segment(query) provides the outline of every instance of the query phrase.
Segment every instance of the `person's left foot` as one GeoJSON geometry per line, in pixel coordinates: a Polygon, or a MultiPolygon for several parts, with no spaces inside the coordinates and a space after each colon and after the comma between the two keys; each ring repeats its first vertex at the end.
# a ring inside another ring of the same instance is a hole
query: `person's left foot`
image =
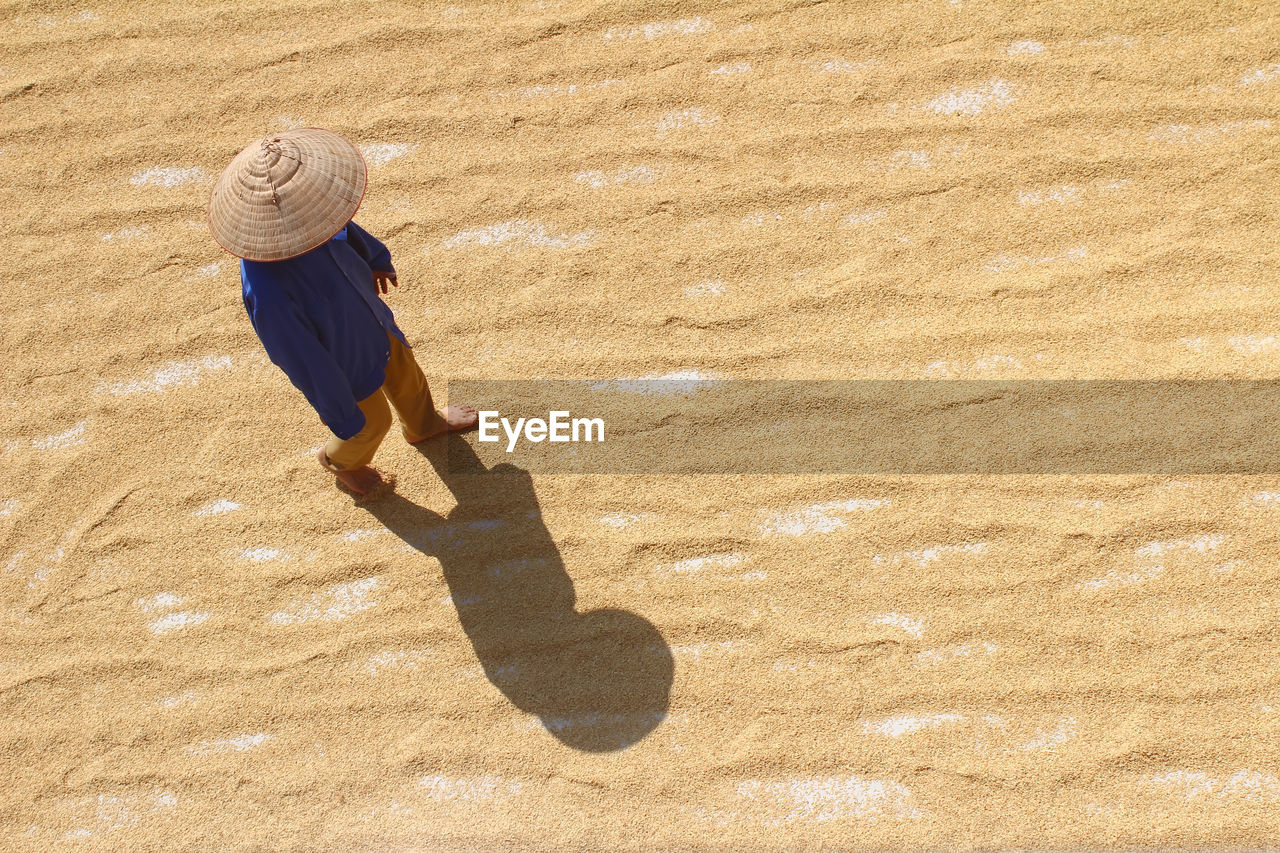
{"type": "Polygon", "coordinates": [[[353,469],[341,471],[333,470],[323,448],[317,454],[317,459],[321,465],[335,475],[339,482],[351,491],[360,496],[364,496],[384,482],[380,473],[369,466],[363,466],[353,469]]]}
{"type": "Polygon", "coordinates": [[[437,436],[450,432],[468,429],[475,426],[478,421],[478,412],[469,405],[455,404],[447,407],[444,411],[439,413],[443,420],[442,426],[425,436],[409,440],[409,444],[417,444],[437,436]]]}

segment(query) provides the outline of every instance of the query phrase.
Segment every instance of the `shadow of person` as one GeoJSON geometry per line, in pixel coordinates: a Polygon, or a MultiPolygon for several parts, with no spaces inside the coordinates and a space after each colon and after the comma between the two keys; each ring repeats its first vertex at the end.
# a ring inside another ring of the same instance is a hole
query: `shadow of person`
{"type": "Polygon", "coordinates": [[[363,505],[378,521],[415,549],[438,560],[462,625],[489,680],[519,709],[538,716],[548,732],[568,746],[591,753],[618,750],[638,742],[656,728],[667,714],[674,669],[671,651],[657,629],[645,619],[622,609],[601,609],[577,613],[573,584],[541,515],[529,472],[505,463],[487,470],[461,435],[450,435],[420,448],[455,497],[456,507],[444,517],[393,493],[363,505]]]}

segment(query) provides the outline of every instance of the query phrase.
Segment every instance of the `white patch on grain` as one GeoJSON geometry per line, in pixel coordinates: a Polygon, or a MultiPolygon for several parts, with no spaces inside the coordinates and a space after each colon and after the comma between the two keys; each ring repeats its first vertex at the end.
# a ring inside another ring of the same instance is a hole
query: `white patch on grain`
{"type": "Polygon", "coordinates": [[[945,557],[958,554],[966,555],[986,553],[989,547],[988,543],[984,542],[949,545],[938,545],[915,551],[896,552],[890,555],[874,555],[871,560],[878,564],[909,562],[922,566],[939,561],[945,557]]]}
{"type": "Polygon", "coordinates": [[[1202,337],[1189,338],[1183,337],[1178,340],[1187,347],[1198,352],[1202,352],[1208,347],[1208,341],[1202,337]]]}
{"type": "Polygon", "coordinates": [[[342,541],[347,542],[354,542],[377,536],[386,534],[390,532],[385,529],[366,529],[362,528],[347,532],[342,535],[342,541]]]}
{"type": "Polygon", "coordinates": [[[843,225],[854,226],[869,225],[887,216],[887,210],[866,210],[849,213],[840,220],[843,225]]]}
{"type": "Polygon", "coordinates": [[[542,727],[551,732],[606,726],[614,729],[635,730],[639,728],[652,728],[664,720],[665,716],[662,712],[640,713],[619,713],[605,714],[598,712],[589,713],[572,716],[555,716],[529,721],[527,728],[542,727]]]}
{"type": "MultiPolygon", "coordinates": [[[[784,659],[777,659],[773,664],[772,669],[775,671],[797,672],[803,665],[797,662],[789,662],[784,659]]],[[[811,660],[806,662],[803,666],[808,669],[814,669],[818,667],[815,661],[811,660]]]]}
{"type": "Polygon", "coordinates": [[[769,211],[757,212],[743,216],[740,222],[742,225],[752,227],[762,227],[767,221],[772,224],[781,222],[783,218],[782,214],[769,211]]]}
{"type": "Polygon", "coordinates": [[[640,37],[649,40],[672,35],[696,35],[708,32],[713,28],[713,24],[705,18],[696,17],[687,19],[649,23],[637,27],[623,28],[612,28],[603,33],[603,39],[607,41],[634,39],[640,37]]]}
{"type": "Polygon", "coordinates": [[[115,395],[125,395],[141,393],[160,393],[174,387],[191,386],[198,385],[203,373],[232,368],[232,359],[228,356],[206,356],[202,358],[183,362],[171,362],[155,371],[150,378],[109,383],[105,382],[100,383],[95,390],[96,393],[109,393],[115,395]]]}
{"type": "Polygon", "coordinates": [[[662,374],[651,374],[640,377],[638,381],[653,381],[687,383],[694,388],[717,380],[717,378],[693,369],[685,369],[662,374]]]}
{"type": "Polygon", "coordinates": [[[1211,776],[1203,772],[1179,769],[1161,774],[1154,774],[1139,783],[1144,786],[1156,788],[1189,801],[1206,799],[1229,800],[1240,800],[1257,803],[1265,802],[1272,803],[1280,799],[1280,780],[1269,774],[1241,769],[1226,778],[1211,776]]]}
{"type": "Polygon", "coordinates": [[[209,180],[207,173],[201,168],[197,167],[182,168],[172,167],[155,167],[134,174],[130,179],[130,183],[136,186],[153,185],[169,188],[190,183],[203,183],[209,180]]]}
{"type": "Polygon", "coordinates": [[[877,59],[870,59],[854,62],[841,58],[833,58],[821,63],[806,60],[804,64],[815,68],[815,73],[826,74],[850,74],[880,65],[881,61],[877,59]]]}
{"type": "Polygon", "coordinates": [[[1023,205],[1039,205],[1051,202],[1055,202],[1061,205],[1078,201],[1082,191],[1081,187],[1069,185],[1064,185],[1060,187],[1037,191],[1030,191],[1018,190],[1018,204],[1023,205]]]}
{"type": "Polygon", "coordinates": [[[626,378],[594,382],[589,386],[590,390],[657,395],[687,395],[695,393],[712,384],[720,381],[719,377],[692,369],[686,369],[663,374],[651,374],[635,378],[626,378]]]}
{"type": "Polygon", "coordinates": [[[751,67],[748,61],[740,61],[735,63],[722,65],[708,72],[709,75],[716,76],[725,76],[742,74],[751,72],[751,67]]]}
{"type": "Polygon", "coordinates": [[[1253,494],[1246,502],[1261,506],[1275,506],[1280,505],[1280,491],[1264,491],[1253,494]]]}
{"type": "Polygon", "coordinates": [[[880,614],[871,620],[873,624],[883,624],[899,628],[918,638],[922,637],[923,631],[923,624],[919,619],[895,612],[880,614]]]}
{"type": "Polygon", "coordinates": [[[1270,64],[1253,69],[1240,78],[1238,85],[1244,87],[1267,83],[1280,77],[1280,63],[1270,64]]]}
{"type": "Polygon", "coordinates": [[[612,88],[624,84],[622,79],[607,79],[587,84],[541,84],[519,88],[512,93],[494,92],[488,94],[489,100],[506,100],[512,97],[518,97],[527,100],[537,98],[574,95],[584,91],[592,91],[612,88]]]}
{"type": "Polygon", "coordinates": [[[1003,80],[993,79],[975,88],[965,90],[954,88],[926,103],[922,108],[940,114],[974,116],[989,108],[1005,106],[1013,102],[1016,98],[1009,84],[1003,80]]]}
{"type": "Polygon", "coordinates": [[[264,733],[244,734],[224,739],[208,740],[187,747],[186,751],[191,754],[202,755],[218,754],[232,751],[243,752],[257,747],[274,736],[264,733]]]}
{"type": "Polygon", "coordinates": [[[801,212],[800,216],[803,221],[810,221],[817,217],[822,217],[834,208],[834,203],[825,201],[815,205],[811,205],[807,207],[801,212]]]}
{"type": "Polygon", "coordinates": [[[162,634],[201,624],[212,615],[206,611],[183,611],[174,613],[169,613],[149,623],[148,627],[153,633],[162,634]]]}
{"type": "Polygon", "coordinates": [[[889,167],[894,169],[901,168],[908,168],[927,169],[932,167],[931,153],[925,150],[909,149],[894,151],[890,156],[888,162],[889,167]]]}
{"type": "Polygon", "coordinates": [[[192,513],[195,516],[211,516],[223,514],[237,510],[242,507],[239,503],[226,499],[219,499],[204,505],[192,513]]]}
{"type": "Polygon", "coordinates": [[[671,645],[670,650],[674,657],[683,658],[690,658],[694,662],[701,662],[703,655],[710,655],[720,653],[733,653],[742,651],[752,645],[745,640],[732,640],[730,641],[707,642],[684,645],[671,645]]]}
{"type": "Polygon", "coordinates": [[[523,786],[521,782],[490,775],[473,777],[452,777],[440,775],[431,775],[423,777],[418,784],[429,798],[442,802],[467,802],[486,801],[506,799],[520,794],[523,786]]]}
{"type": "Polygon", "coordinates": [[[917,653],[915,657],[915,666],[921,668],[931,667],[962,658],[969,658],[977,654],[993,655],[999,648],[996,644],[986,641],[974,644],[964,643],[944,648],[923,650],[917,653]]]}
{"type": "Polygon", "coordinates": [[[466,230],[444,240],[442,244],[446,249],[467,246],[499,246],[507,244],[522,244],[538,248],[561,249],[575,248],[589,245],[593,239],[594,231],[553,235],[543,225],[523,220],[513,220],[505,222],[466,230]]]}
{"type": "Polygon", "coordinates": [[[716,279],[705,279],[686,288],[684,292],[687,297],[696,298],[707,296],[716,296],[723,295],[725,291],[725,284],[722,280],[716,279]]]}
{"type": "Polygon", "coordinates": [[[240,559],[252,562],[279,561],[287,561],[292,559],[292,555],[278,549],[263,547],[247,549],[242,550],[240,554],[240,559]]]}
{"type": "Polygon", "coordinates": [[[965,716],[949,712],[922,716],[900,715],[879,722],[863,721],[863,727],[864,731],[894,738],[928,728],[938,728],[945,724],[965,721],[965,716]]]}
{"type": "Polygon", "coordinates": [[[1275,350],[1280,344],[1275,335],[1265,335],[1249,334],[1251,335],[1234,336],[1227,339],[1228,345],[1237,352],[1244,355],[1254,355],[1275,350]]]}
{"type": "Polygon", "coordinates": [[[887,780],[867,779],[855,775],[821,778],[800,778],[776,781],[744,780],[737,785],[737,797],[750,801],[763,811],[752,816],[769,827],[798,821],[817,822],[845,819],[872,820],[883,818],[907,819],[921,817],[923,813],[915,807],[910,790],[899,783],[887,780]]]}
{"type": "Polygon", "coordinates": [[[747,559],[746,555],[740,552],[711,554],[701,557],[685,559],[671,564],[663,564],[656,567],[655,571],[689,575],[698,573],[708,569],[724,568],[738,565],[747,559]]]}
{"type": "Polygon", "coordinates": [[[1123,573],[1116,570],[1112,570],[1102,577],[1081,582],[1076,584],[1076,588],[1093,590],[1118,586],[1128,586],[1142,583],[1160,576],[1165,572],[1165,566],[1156,565],[1135,572],[1123,573]]]}
{"type": "MultiPolygon", "coordinates": [[[[148,627],[153,633],[164,634],[190,626],[197,625],[207,620],[212,614],[202,611],[169,612],[149,623],[148,627]]],[[[153,614],[174,609],[182,604],[183,599],[172,593],[163,592],[144,599],[138,599],[135,603],[141,612],[153,614]]]]}
{"type": "Polygon", "coordinates": [[[644,185],[653,183],[659,176],[650,166],[640,165],[628,169],[622,168],[608,174],[601,171],[595,170],[581,172],[575,175],[575,181],[579,183],[585,183],[594,190],[613,185],[631,184],[644,185]]]}
{"type": "Polygon", "coordinates": [[[401,158],[413,152],[418,147],[417,143],[370,143],[360,147],[360,149],[368,166],[372,168],[380,167],[395,159],[401,158]]]}
{"type": "Polygon", "coordinates": [[[164,697],[156,701],[156,704],[162,707],[169,708],[174,708],[182,705],[194,703],[198,698],[197,693],[193,690],[187,690],[180,694],[164,697]]]}
{"type": "Polygon", "coordinates": [[[147,238],[150,234],[150,230],[148,226],[124,226],[116,231],[103,234],[101,238],[102,242],[131,242],[147,238]]]}
{"type": "Polygon", "coordinates": [[[44,563],[34,572],[32,578],[28,583],[28,588],[34,588],[37,583],[42,583],[48,580],[53,570],[53,565],[63,556],[59,553],[55,555],[48,555],[53,560],[44,563]]]}
{"type": "Polygon", "coordinates": [[[175,594],[166,592],[162,592],[147,598],[135,600],[135,604],[143,613],[154,613],[175,608],[182,604],[183,599],[175,594]]]}
{"type": "Polygon", "coordinates": [[[405,649],[401,650],[389,650],[369,656],[362,669],[370,676],[376,676],[385,670],[402,670],[417,671],[420,664],[430,659],[431,653],[429,649],[405,649]]]}
{"type": "Polygon", "coordinates": [[[953,376],[968,373],[998,373],[1010,370],[1019,370],[1024,369],[1024,365],[1018,358],[1009,355],[994,354],[981,357],[968,365],[940,360],[932,362],[925,366],[924,372],[927,377],[936,377],[953,376]]]}
{"type": "Polygon", "coordinates": [[[1038,41],[1028,40],[1012,42],[1006,49],[1006,53],[1010,55],[1034,55],[1043,52],[1045,48],[1044,44],[1038,41]]]}
{"type": "Polygon", "coordinates": [[[207,279],[216,277],[220,273],[222,266],[222,262],[215,262],[208,265],[201,267],[194,271],[190,277],[192,279],[207,279]]]}
{"type": "Polygon", "coordinates": [[[270,618],[273,623],[279,625],[288,625],[315,620],[331,621],[343,619],[361,611],[374,607],[379,603],[369,596],[381,583],[379,577],[369,577],[340,584],[314,594],[304,601],[297,601],[284,610],[273,613],[270,618]]]}
{"type": "Polygon", "coordinates": [[[720,640],[715,643],[692,643],[685,646],[671,646],[671,653],[677,657],[688,657],[697,662],[703,660],[703,654],[740,652],[752,645],[744,640],[720,640]]]}
{"type": "MultiPolygon", "coordinates": [[[[176,807],[178,800],[172,792],[157,789],[145,794],[126,794],[119,796],[103,794],[64,802],[64,806],[76,814],[70,822],[81,823],[84,819],[78,815],[90,811],[89,826],[78,826],[63,832],[63,839],[70,841],[78,841],[138,825],[145,817],[176,807]]],[[[118,844],[115,849],[123,849],[118,844]]]]}
{"type": "Polygon", "coordinates": [[[799,536],[819,533],[824,534],[846,526],[846,521],[835,514],[840,513],[863,512],[890,505],[889,499],[856,499],[815,504],[796,509],[776,512],[758,526],[762,535],[799,536]]]}
{"type": "Polygon", "coordinates": [[[600,523],[604,524],[617,530],[623,529],[640,522],[650,520],[658,517],[651,513],[610,513],[598,519],[600,523]]]}
{"type": "Polygon", "coordinates": [[[20,504],[16,499],[6,499],[0,502],[0,517],[8,516],[14,513],[18,508],[20,504]]]}
{"type": "MultiPolygon", "coordinates": [[[[74,15],[61,19],[61,23],[68,23],[70,24],[90,22],[98,19],[98,13],[88,10],[83,10],[74,15]]],[[[42,26],[49,27],[54,27],[59,25],[60,21],[51,16],[43,16],[38,20],[42,26]]]]}
{"type": "Polygon", "coordinates": [[[703,128],[709,127],[720,121],[720,116],[715,112],[697,107],[668,111],[656,122],[655,129],[660,137],[674,131],[692,127],[703,128]]]}
{"type": "Polygon", "coordinates": [[[1223,137],[1233,137],[1249,131],[1270,129],[1274,122],[1270,119],[1254,119],[1229,122],[1220,124],[1195,127],[1187,125],[1168,125],[1158,128],[1148,135],[1148,139],[1159,142],[1186,144],[1200,144],[1223,137]]]}
{"type": "Polygon", "coordinates": [[[1179,552],[1190,553],[1206,553],[1216,549],[1224,542],[1224,537],[1220,535],[1201,534],[1193,539],[1185,539],[1158,541],[1154,541],[1141,546],[1135,550],[1135,556],[1141,559],[1152,559],[1161,557],[1167,554],[1179,552]]]}
{"type": "Polygon", "coordinates": [[[43,451],[58,450],[85,444],[84,436],[86,421],[82,420],[69,429],[62,433],[50,435],[42,438],[32,440],[32,448],[43,451]]]}

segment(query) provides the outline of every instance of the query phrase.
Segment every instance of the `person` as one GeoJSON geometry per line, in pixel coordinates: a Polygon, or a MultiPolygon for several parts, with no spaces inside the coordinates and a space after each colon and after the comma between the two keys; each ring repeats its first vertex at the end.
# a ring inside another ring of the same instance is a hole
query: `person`
{"type": "Polygon", "coordinates": [[[253,327],[269,357],[299,389],[334,436],[317,452],[317,459],[342,485],[361,496],[380,485],[383,476],[369,465],[392,423],[389,404],[399,415],[403,437],[413,445],[450,431],[472,428],[479,417],[471,406],[456,404],[438,412],[426,380],[390,308],[379,298],[399,283],[388,247],[351,219],[362,201],[368,175],[362,155],[349,140],[331,131],[311,128],[283,132],[250,144],[231,161],[212,190],[209,207],[209,227],[220,246],[240,258],[243,302],[253,327]]]}

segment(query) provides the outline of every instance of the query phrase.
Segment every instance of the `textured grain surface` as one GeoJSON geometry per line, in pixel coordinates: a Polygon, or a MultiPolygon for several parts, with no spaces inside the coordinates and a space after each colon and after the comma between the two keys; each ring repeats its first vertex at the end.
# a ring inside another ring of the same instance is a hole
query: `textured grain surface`
{"type": "Polygon", "coordinates": [[[326,431],[262,352],[240,305],[236,264],[213,243],[201,220],[212,180],[241,146],[278,127],[329,126],[365,147],[371,182],[358,221],[390,244],[403,286],[388,298],[438,389],[450,378],[713,376],[755,378],[1274,377],[1280,364],[1276,227],[1280,17],[1273,4],[948,2],[699,4],[552,2],[472,6],[284,3],[4,3],[0,20],[0,201],[6,213],[0,400],[0,847],[25,850],[940,849],[1267,846],[1280,822],[1278,481],[1259,477],[532,477],[455,498],[417,451],[389,438],[376,463],[399,477],[397,499],[356,507],[309,456],[326,431]]]}

